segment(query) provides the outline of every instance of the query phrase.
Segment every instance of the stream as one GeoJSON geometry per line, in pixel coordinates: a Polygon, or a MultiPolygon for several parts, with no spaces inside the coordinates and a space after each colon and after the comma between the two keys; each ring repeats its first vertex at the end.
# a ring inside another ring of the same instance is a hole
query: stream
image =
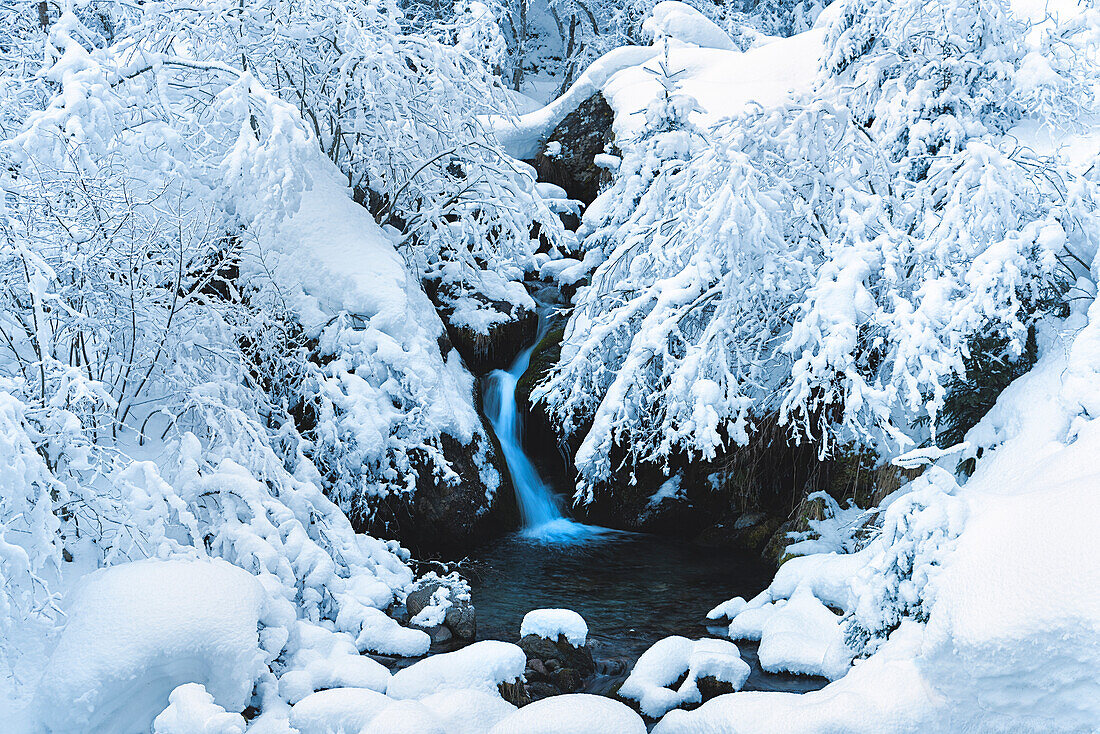
{"type": "MultiPolygon", "coordinates": [[[[475,551],[463,565],[463,575],[470,580],[478,621],[478,638],[516,642],[524,613],[537,608],[572,608],[589,623],[589,642],[598,667],[596,676],[584,691],[608,695],[620,685],[639,656],[658,639],[675,634],[688,637],[723,636],[723,627],[706,627],[705,614],[710,608],[735,595],[750,598],[768,586],[774,569],[749,554],[702,547],[677,539],[605,529],[576,522],[565,515],[563,497],[546,484],[522,449],[522,416],[514,399],[516,383],[527,369],[534,348],[543,334],[541,327],[536,342],[519,354],[509,370],[496,370],[486,377],[483,396],[486,415],[496,432],[516,493],[523,528],[475,551]]],[[[743,657],[753,668],[744,689],[800,692],[822,688],[824,679],[766,673],[759,668],[755,643],[737,643],[743,657]]]]}

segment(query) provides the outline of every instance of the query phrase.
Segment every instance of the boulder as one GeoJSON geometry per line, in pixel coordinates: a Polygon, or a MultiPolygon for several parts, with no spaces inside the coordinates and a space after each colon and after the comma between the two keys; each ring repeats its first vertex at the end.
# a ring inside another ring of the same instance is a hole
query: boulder
{"type": "Polygon", "coordinates": [[[552,183],[564,189],[571,199],[589,204],[596,198],[602,184],[610,179],[610,173],[596,165],[594,157],[605,152],[615,139],[612,128],[614,113],[601,94],[597,92],[566,116],[552,132],[542,150],[533,161],[540,181],[552,183]]]}
{"type": "Polygon", "coordinates": [[[529,700],[537,700],[548,696],[580,691],[595,673],[596,667],[591,652],[587,646],[575,647],[562,636],[553,641],[533,634],[527,634],[517,643],[527,656],[527,666],[525,670],[525,678],[528,684],[525,691],[529,700]]]}
{"type": "Polygon", "coordinates": [[[444,589],[449,602],[441,625],[435,625],[429,630],[434,642],[445,642],[452,636],[461,641],[473,641],[476,637],[476,610],[470,599],[456,593],[454,589],[446,586],[438,581],[429,581],[407,595],[406,606],[410,619],[414,618],[432,603],[432,598],[438,590],[444,589]],[[446,636],[441,633],[434,634],[430,631],[440,627],[447,631],[446,636]]]}

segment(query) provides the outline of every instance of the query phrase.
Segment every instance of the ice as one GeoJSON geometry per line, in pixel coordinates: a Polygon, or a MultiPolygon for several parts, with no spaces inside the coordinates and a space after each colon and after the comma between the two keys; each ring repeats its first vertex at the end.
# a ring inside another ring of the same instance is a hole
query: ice
{"type": "Polygon", "coordinates": [[[605,697],[587,694],[565,694],[540,700],[523,707],[500,722],[490,730],[488,734],[612,734],[646,734],[646,728],[642,719],[626,705],[605,697]]]}
{"type": "Polygon", "coordinates": [[[177,687],[169,696],[169,706],[154,719],[152,734],[244,734],[246,724],[244,718],[239,714],[227,712],[215,703],[212,697],[200,683],[189,683],[177,687]]]}
{"type": "Polygon", "coordinates": [[[559,636],[564,636],[570,645],[577,647],[585,646],[588,632],[588,626],[584,619],[577,613],[568,609],[539,609],[526,613],[521,624],[520,636],[534,635],[554,641],[558,640],[559,636]]]}
{"type": "Polygon", "coordinates": [[[389,684],[387,695],[397,699],[418,699],[446,689],[475,689],[491,695],[496,694],[501,683],[516,681],[521,678],[526,666],[526,654],[514,644],[491,640],[478,642],[456,651],[431,656],[395,673],[389,684]]]}
{"type": "Polygon", "coordinates": [[[846,644],[839,615],[833,613],[816,598],[807,586],[800,586],[785,605],[770,616],[763,626],[758,653],[761,666],[766,671],[820,676],[832,679],[840,678],[849,668],[853,653],[846,644]]]}
{"type": "Polygon", "coordinates": [[[290,715],[290,724],[302,734],[357,734],[384,709],[395,702],[378,691],[362,688],[332,688],[308,695],[293,706],[290,715]]]}
{"type": "MultiPolygon", "coordinates": [[[[170,693],[186,683],[201,683],[216,705],[229,712],[242,712],[251,697],[253,685],[275,654],[261,649],[257,631],[265,618],[266,593],[254,576],[221,560],[147,560],[119,565],[91,573],[68,603],[68,622],[43,673],[34,700],[41,724],[54,731],[93,732],[100,734],[128,734],[149,729],[155,717],[167,707],[170,693]]],[[[178,696],[179,705],[165,722],[182,717],[189,704],[201,698],[194,689],[184,689],[178,696]]]]}

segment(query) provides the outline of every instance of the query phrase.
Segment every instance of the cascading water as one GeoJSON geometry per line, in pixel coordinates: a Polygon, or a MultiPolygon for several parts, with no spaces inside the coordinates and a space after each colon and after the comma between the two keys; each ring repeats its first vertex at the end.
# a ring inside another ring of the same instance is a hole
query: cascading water
{"type": "Polygon", "coordinates": [[[515,491],[520,511],[524,536],[542,540],[566,540],[602,532],[604,529],[581,524],[564,517],[555,494],[543,480],[522,448],[522,415],[517,406],[515,395],[517,382],[527,369],[533,352],[545,331],[540,325],[538,335],[532,345],[521,352],[508,370],[495,370],[487,376],[483,396],[484,409],[499,441],[515,491]]]}

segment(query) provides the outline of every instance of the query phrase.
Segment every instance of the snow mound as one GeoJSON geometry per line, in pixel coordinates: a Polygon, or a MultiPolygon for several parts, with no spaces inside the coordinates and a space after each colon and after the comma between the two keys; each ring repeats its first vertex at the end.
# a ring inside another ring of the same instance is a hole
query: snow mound
{"type": "MultiPolygon", "coordinates": [[[[134,731],[149,731],[155,717],[168,706],[170,693],[185,683],[201,683],[215,704],[228,711],[243,711],[251,696],[254,683],[279,651],[261,650],[257,631],[265,621],[266,595],[259,581],[248,572],[220,560],[147,560],[101,569],[89,574],[69,602],[68,622],[43,673],[34,701],[40,723],[54,731],[130,734],[134,731]]],[[[177,695],[178,706],[165,720],[165,726],[200,696],[191,688],[177,695]]]]}
{"type": "Polygon", "coordinates": [[[290,715],[290,724],[302,734],[356,734],[394,701],[374,690],[359,688],[333,688],[308,695],[292,707],[290,715]]]}
{"type": "Polygon", "coordinates": [[[800,586],[786,604],[769,616],[763,626],[758,655],[762,669],[768,671],[820,676],[832,679],[840,678],[849,669],[853,654],[845,642],[840,616],[831,611],[815,597],[807,586],[800,586]]]}
{"type": "Polygon", "coordinates": [[[656,43],[666,38],[706,48],[734,51],[740,50],[730,37],[716,24],[690,5],[674,0],[665,0],[654,7],[650,16],[643,22],[643,31],[656,43]]]}
{"type": "Polygon", "coordinates": [[[177,687],[169,696],[169,706],[154,719],[153,726],[153,734],[244,734],[246,724],[244,719],[240,714],[227,712],[215,703],[213,698],[201,684],[189,683],[177,687]]]}
{"type": "Polygon", "coordinates": [[[523,707],[500,722],[490,730],[488,734],[645,734],[647,730],[642,719],[626,705],[605,697],[587,694],[566,694],[540,700],[523,707]]]}
{"type": "Polygon", "coordinates": [[[380,693],[386,693],[391,679],[389,671],[381,664],[371,658],[360,655],[351,637],[344,633],[334,633],[325,628],[306,621],[299,621],[297,625],[298,635],[301,643],[300,648],[289,660],[290,670],[281,676],[279,683],[279,693],[293,705],[317,690],[342,687],[371,689],[380,693]]]}
{"type": "Polygon", "coordinates": [[[441,691],[421,699],[420,703],[436,716],[448,734],[485,734],[495,725],[516,711],[516,707],[505,701],[498,695],[470,689],[441,691]]]}
{"type": "Polygon", "coordinates": [[[698,703],[703,699],[697,683],[700,678],[710,677],[729,684],[738,691],[747,679],[750,671],[749,665],[742,660],[736,645],[728,641],[715,639],[703,639],[696,641],[674,635],[658,641],[640,657],[630,675],[618,691],[620,695],[638,702],[643,714],[651,718],[659,718],[672,709],[687,703],[698,703]],[[683,682],[676,690],[670,687],[683,677],[683,682]]]}
{"type": "MultiPolygon", "coordinates": [[[[759,596],[745,605],[739,613],[732,619],[728,628],[728,634],[731,639],[738,640],[761,640],[763,626],[777,610],[787,603],[784,598],[773,602],[767,601],[758,604],[759,596]]],[[[763,592],[762,596],[766,597],[768,592],[763,592]]]]}
{"type": "Polygon", "coordinates": [[[743,610],[747,603],[744,598],[738,596],[726,601],[710,610],[707,614],[707,620],[718,620],[727,619],[731,620],[735,617],[743,610]]]}
{"type": "Polygon", "coordinates": [[[526,613],[521,624],[520,636],[534,635],[543,638],[555,641],[561,636],[565,637],[569,644],[575,647],[585,646],[588,632],[588,627],[584,619],[577,612],[567,609],[539,609],[526,613]]]}
{"type": "Polygon", "coordinates": [[[439,719],[426,707],[418,701],[406,700],[395,702],[380,713],[365,727],[361,730],[360,734],[449,734],[439,719]]]}
{"type": "Polygon", "coordinates": [[[431,656],[397,672],[389,683],[388,696],[398,699],[418,699],[439,691],[450,689],[475,689],[492,695],[497,693],[500,683],[517,681],[521,678],[526,666],[526,655],[517,645],[499,641],[488,640],[478,642],[456,651],[431,656]]]}

